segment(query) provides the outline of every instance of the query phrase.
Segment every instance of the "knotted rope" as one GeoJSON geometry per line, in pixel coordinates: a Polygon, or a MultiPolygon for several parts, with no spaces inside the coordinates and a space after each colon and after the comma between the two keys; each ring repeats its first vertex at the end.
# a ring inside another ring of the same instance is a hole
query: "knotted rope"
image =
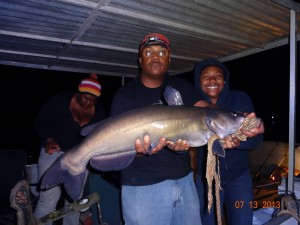
{"type": "Polygon", "coordinates": [[[212,146],[214,141],[218,139],[220,139],[218,135],[214,134],[209,138],[208,143],[208,150],[206,175],[208,186],[208,210],[210,214],[210,211],[213,203],[212,184],[214,179],[215,181],[215,192],[216,200],[217,216],[218,224],[221,225],[222,223],[221,218],[220,199],[220,195],[219,193],[221,189],[220,180],[220,172],[218,156],[214,155],[213,153],[212,146]],[[217,172],[216,169],[216,163],[218,163],[217,168],[217,172]]]}
{"type": "MultiPolygon", "coordinates": [[[[222,225],[222,218],[220,200],[221,181],[220,176],[219,157],[215,155],[214,155],[212,147],[214,142],[218,139],[221,143],[223,146],[225,143],[225,141],[221,139],[218,135],[214,134],[209,138],[208,143],[208,151],[206,171],[206,175],[208,186],[208,211],[210,212],[213,203],[212,184],[214,180],[215,182],[215,187],[216,205],[217,219],[218,225],[222,225]]],[[[247,136],[242,133],[242,131],[249,131],[261,124],[261,120],[259,118],[255,117],[253,118],[245,118],[241,127],[233,136],[237,137],[240,141],[246,141],[247,137],[247,136]]]]}

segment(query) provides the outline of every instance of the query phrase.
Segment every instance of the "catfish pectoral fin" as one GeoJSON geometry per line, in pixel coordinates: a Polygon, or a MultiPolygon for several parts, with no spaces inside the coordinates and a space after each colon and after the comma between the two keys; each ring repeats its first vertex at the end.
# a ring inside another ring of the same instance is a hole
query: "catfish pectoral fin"
{"type": "Polygon", "coordinates": [[[66,169],[62,167],[61,160],[57,159],[46,172],[41,182],[41,189],[48,189],[57,185],[63,183],[66,191],[70,197],[74,200],[78,200],[79,199],[84,185],[85,177],[86,170],[81,173],[77,175],[73,175],[66,169]]]}
{"type": "Polygon", "coordinates": [[[219,139],[217,139],[213,142],[212,146],[212,150],[214,154],[220,157],[225,157],[225,151],[219,139]]]}
{"type": "Polygon", "coordinates": [[[86,175],[86,171],[84,171],[84,172],[77,175],[73,175],[67,172],[65,177],[64,184],[65,189],[69,196],[74,200],[78,200],[81,196],[85,182],[86,175]]]}
{"type": "Polygon", "coordinates": [[[42,178],[40,188],[43,189],[48,189],[57,185],[61,183],[63,183],[64,179],[65,176],[67,171],[63,169],[61,165],[61,161],[59,159],[55,161],[48,169],[42,178]]]}
{"type": "Polygon", "coordinates": [[[115,153],[117,154],[102,155],[94,156],[90,161],[91,166],[96,169],[102,171],[121,170],[129,166],[135,157],[136,156],[136,152],[134,151],[129,151],[131,152],[115,153]]]}

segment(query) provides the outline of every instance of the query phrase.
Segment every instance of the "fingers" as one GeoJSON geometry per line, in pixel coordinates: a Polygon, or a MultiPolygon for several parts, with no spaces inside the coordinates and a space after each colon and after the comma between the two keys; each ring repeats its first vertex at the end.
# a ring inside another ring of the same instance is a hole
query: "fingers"
{"type": "Polygon", "coordinates": [[[241,131],[247,138],[256,136],[258,134],[264,133],[264,125],[261,119],[256,117],[256,115],[253,111],[252,113],[246,114],[246,118],[251,120],[247,120],[247,121],[243,126],[241,130],[241,131]]]}
{"type": "Polygon", "coordinates": [[[228,149],[233,148],[234,144],[232,141],[228,140],[224,140],[225,142],[225,146],[222,146],[226,149],[228,149]]]}
{"type": "Polygon", "coordinates": [[[168,142],[167,142],[166,138],[160,138],[159,143],[155,146],[152,148],[151,153],[151,154],[155,154],[156,153],[162,149],[166,146],[168,142]]]}
{"type": "Polygon", "coordinates": [[[135,144],[135,148],[136,152],[142,154],[146,154],[146,152],[143,145],[141,140],[140,139],[136,139],[135,144]]]}
{"type": "Polygon", "coordinates": [[[45,152],[50,155],[54,154],[55,152],[59,152],[61,149],[59,145],[55,140],[56,139],[50,138],[49,137],[46,141],[45,146],[45,152]]]}
{"type": "Polygon", "coordinates": [[[256,134],[264,133],[265,129],[264,124],[262,121],[260,123],[256,125],[255,130],[256,134]]]}
{"type": "Polygon", "coordinates": [[[145,135],[143,141],[143,143],[140,139],[136,139],[135,144],[135,149],[137,153],[144,154],[154,154],[161,150],[167,144],[166,139],[167,138],[160,138],[159,143],[155,146],[151,146],[151,140],[149,135],[145,135]],[[151,152],[148,151],[151,150],[151,152]]]}
{"type": "Polygon", "coordinates": [[[143,143],[140,139],[136,139],[135,144],[135,148],[137,152],[137,153],[146,154],[147,154],[147,150],[148,150],[151,144],[149,135],[145,135],[143,141],[143,143]]]}
{"type": "Polygon", "coordinates": [[[150,137],[149,135],[145,135],[143,141],[143,143],[140,139],[136,139],[135,144],[135,149],[137,153],[144,154],[149,154],[151,155],[156,153],[161,150],[166,146],[172,150],[175,151],[184,151],[189,149],[190,147],[189,143],[185,140],[180,139],[176,141],[176,143],[169,141],[165,138],[161,138],[156,146],[151,146],[151,142],[150,137]],[[149,152],[149,149],[151,149],[151,152],[149,152]]]}
{"type": "Polygon", "coordinates": [[[58,144],[47,144],[45,147],[45,152],[49,154],[50,155],[54,154],[55,152],[59,152],[61,149],[58,144]]]}
{"type": "Polygon", "coordinates": [[[254,112],[250,113],[249,114],[247,113],[245,114],[247,118],[252,118],[256,117],[256,114],[254,112]]]}
{"type": "Polygon", "coordinates": [[[58,147],[46,147],[45,150],[45,152],[49,154],[50,155],[54,154],[55,152],[59,152],[61,149],[58,147]]]}
{"type": "Polygon", "coordinates": [[[168,149],[169,148],[174,151],[184,151],[189,149],[190,147],[189,143],[185,140],[179,139],[175,142],[177,143],[170,142],[168,145],[168,149]]]}
{"type": "Polygon", "coordinates": [[[264,126],[265,125],[261,122],[257,124],[256,127],[255,127],[250,130],[242,130],[242,133],[249,138],[249,137],[253,137],[259,134],[264,133],[265,129],[264,126]]]}
{"type": "Polygon", "coordinates": [[[254,130],[253,128],[252,130],[248,131],[242,131],[243,134],[248,138],[249,138],[253,137],[257,135],[255,131],[254,130]]]}
{"type": "Polygon", "coordinates": [[[143,141],[143,150],[147,153],[150,148],[151,148],[151,144],[150,137],[149,135],[145,135],[143,141]]]}
{"type": "Polygon", "coordinates": [[[240,145],[240,140],[236,137],[233,135],[229,135],[231,136],[228,136],[224,138],[222,143],[225,150],[226,149],[234,148],[240,145]]]}
{"type": "Polygon", "coordinates": [[[188,142],[185,140],[183,140],[179,139],[175,144],[175,149],[176,151],[180,151],[189,150],[190,146],[188,142]]]}

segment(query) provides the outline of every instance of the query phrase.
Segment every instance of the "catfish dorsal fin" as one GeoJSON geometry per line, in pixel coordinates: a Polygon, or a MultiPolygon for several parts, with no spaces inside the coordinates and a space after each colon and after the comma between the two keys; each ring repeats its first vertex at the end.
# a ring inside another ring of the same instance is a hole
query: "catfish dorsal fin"
{"type": "Polygon", "coordinates": [[[169,106],[173,106],[184,105],[182,98],[179,92],[180,91],[178,91],[172,87],[168,85],[165,87],[164,96],[165,100],[169,106]]]}

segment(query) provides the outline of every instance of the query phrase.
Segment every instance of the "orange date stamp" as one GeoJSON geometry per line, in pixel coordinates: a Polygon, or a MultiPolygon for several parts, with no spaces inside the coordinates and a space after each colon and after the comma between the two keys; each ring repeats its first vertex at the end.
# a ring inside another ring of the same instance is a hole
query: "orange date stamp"
{"type": "Polygon", "coordinates": [[[242,201],[236,201],[234,206],[236,207],[234,208],[240,208],[249,207],[254,209],[261,208],[280,208],[281,206],[281,202],[279,201],[252,201],[248,202],[242,201]]]}

